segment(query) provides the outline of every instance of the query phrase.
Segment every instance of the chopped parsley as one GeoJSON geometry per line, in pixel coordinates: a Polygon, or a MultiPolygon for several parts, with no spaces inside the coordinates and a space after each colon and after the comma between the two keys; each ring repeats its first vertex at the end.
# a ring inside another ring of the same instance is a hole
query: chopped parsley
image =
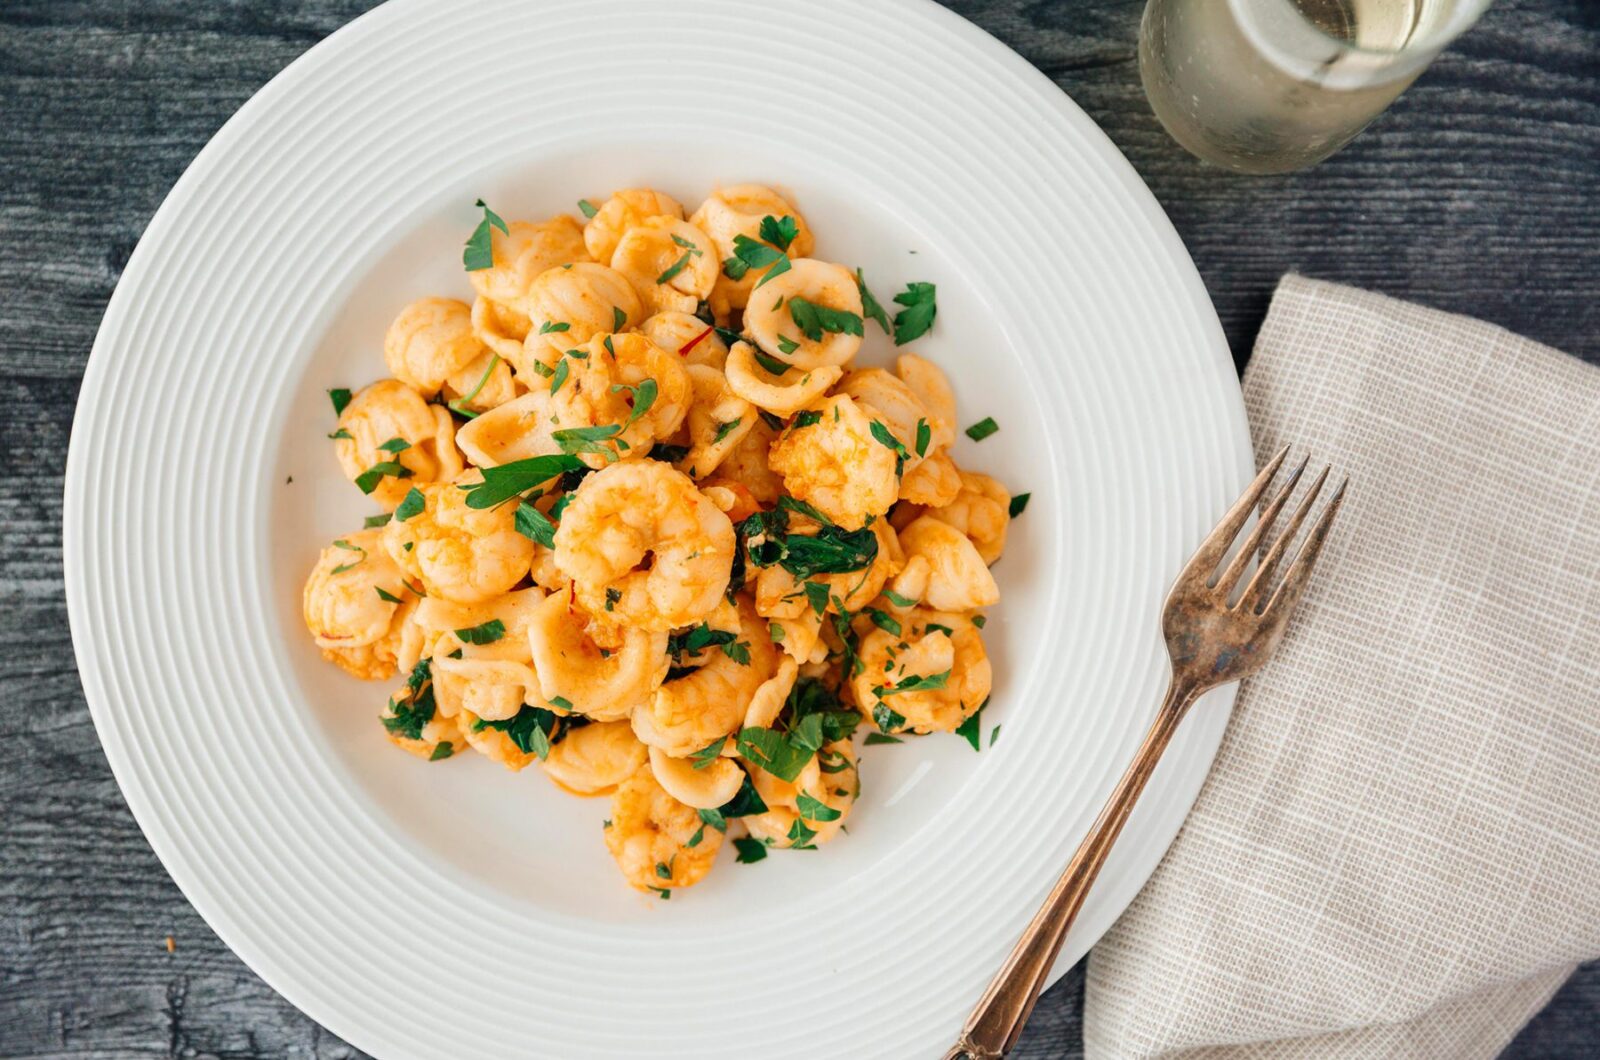
{"type": "Polygon", "coordinates": [[[387,591],[380,586],[375,586],[375,592],[382,601],[398,604],[403,603],[402,599],[387,591]]]}
{"type": "Polygon", "coordinates": [[[896,312],[894,319],[894,341],[896,345],[901,345],[919,338],[931,329],[937,312],[935,284],[914,281],[908,285],[906,290],[894,297],[894,302],[906,308],[896,312]]]}
{"type": "Polygon", "coordinates": [[[613,587],[608,587],[605,591],[605,602],[604,607],[606,611],[610,612],[614,610],[615,604],[621,600],[622,594],[620,590],[613,587]]]}
{"type": "Polygon", "coordinates": [[[478,509],[493,508],[566,472],[584,469],[585,465],[576,456],[567,454],[555,454],[528,458],[482,469],[483,481],[462,486],[467,492],[466,503],[469,508],[478,509]]]}
{"type": "Polygon", "coordinates": [[[915,435],[915,451],[919,458],[926,456],[927,450],[931,440],[931,429],[926,419],[919,419],[916,426],[915,435]]]}
{"type": "Polygon", "coordinates": [[[382,461],[370,467],[355,479],[355,483],[364,494],[371,494],[384,477],[392,477],[401,479],[413,477],[414,471],[395,461],[382,461]]]}
{"type": "Polygon", "coordinates": [[[450,758],[454,752],[454,747],[451,741],[441,741],[434,748],[429,757],[429,761],[437,761],[450,758]]]}
{"type": "Polygon", "coordinates": [[[539,328],[538,334],[542,335],[552,333],[566,332],[570,330],[570,323],[564,322],[548,321],[547,319],[539,328]]]}
{"type": "Polygon", "coordinates": [[[702,808],[697,810],[697,814],[703,825],[708,826],[721,833],[726,833],[728,825],[724,814],[718,809],[708,809],[702,808]]]}
{"type": "Polygon", "coordinates": [[[504,732],[523,754],[533,754],[543,761],[547,757],[552,746],[560,742],[570,730],[588,724],[587,719],[561,716],[550,710],[525,704],[513,718],[497,721],[488,721],[481,718],[472,724],[475,731],[491,728],[504,732]]]}
{"type": "Polygon", "coordinates": [[[658,384],[654,378],[645,378],[636,386],[625,384],[613,384],[610,388],[610,392],[615,393],[626,391],[630,393],[631,409],[630,414],[622,426],[623,431],[627,429],[650,409],[658,396],[658,384]]]}
{"type": "Polygon", "coordinates": [[[411,447],[411,443],[403,438],[399,437],[394,437],[377,446],[380,450],[388,452],[392,454],[397,454],[411,447]]]}
{"type": "MultiPolygon", "coordinates": [[[[770,374],[776,376],[781,376],[786,373],[790,366],[785,363],[770,356],[757,347],[751,346],[752,352],[754,358],[760,366],[770,374]]],[[[798,349],[798,344],[791,344],[791,349],[784,350],[785,353],[792,352],[792,349],[798,349]]],[[[783,344],[786,340],[780,337],[780,349],[784,349],[783,344]]]]}
{"type": "Polygon", "coordinates": [[[661,900],[670,900],[672,893],[671,888],[665,888],[649,887],[648,889],[656,893],[661,900]]]}
{"type": "Polygon", "coordinates": [[[776,563],[798,579],[804,580],[818,574],[848,573],[865,569],[878,557],[878,537],[869,526],[849,532],[829,522],[813,534],[790,534],[788,530],[789,510],[781,505],[771,511],[755,512],[737,525],[739,540],[746,545],[750,562],[759,567],[767,567],[776,563]]]}
{"type": "Polygon", "coordinates": [[[963,737],[972,747],[974,751],[981,751],[981,715],[989,700],[986,700],[954,730],[956,735],[963,737]]]}
{"type": "Polygon", "coordinates": [[[742,421],[742,416],[731,421],[719,424],[713,440],[713,444],[720,443],[735,429],[739,426],[742,421]]]}
{"type": "Polygon", "coordinates": [[[518,533],[548,548],[553,548],[556,525],[543,513],[530,503],[523,501],[518,504],[515,515],[515,528],[518,533]]]}
{"type": "Polygon", "coordinates": [[[786,837],[790,842],[790,849],[802,850],[807,849],[816,849],[811,840],[817,835],[816,831],[807,826],[802,818],[797,817],[791,827],[786,837]]]}
{"type": "Polygon", "coordinates": [[[364,518],[364,528],[369,529],[382,527],[388,524],[391,518],[390,513],[382,513],[364,518]]]}
{"type": "Polygon", "coordinates": [[[1031,493],[1026,492],[1014,495],[1010,498],[1009,509],[1009,517],[1014,518],[1022,514],[1025,510],[1031,497],[1031,493]]]}
{"type": "Polygon", "coordinates": [[[718,758],[729,737],[724,736],[689,756],[692,767],[697,770],[707,767],[718,758]]]}
{"type": "Polygon", "coordinates": [[[874,722],[882,733],[887,734],[900,731],[905,727],[906,719],[880,702],[872,708],[872,713],[874,722]]]}
{"type": "Polygon", "coordinates": [[[335,411],[336,415],[341,415],[352,399],[352,391],[347,388],[334,388],[327,391],[329,397],[335,411]]]}
{"type": "Polygon", "coordinates": [[[570,373],[570,362],[564,355],[558,362],[551,376],[550,394],[553,395],[558,392],[567,380],[570,373]]]}
{"type": "Polygon", "coordinates": [[[896,636],[902,635],[902,625],[896,618],[879,609],[868,607],[865,612],[874,625],[896,636]]]}
{"type": "Polygon", "coordinates": [[[336,566],[331,573],[335,575],[343,573],[364,562],[367,557],[366,549],[351,543],[344,539],[337,539],[331,544],[338,549],[359,553],[359,558],[348,563],[336,566]]]}
{"type": "MultiPolygon", "coordinates": [[[[613,332],[621,331],[626,325],[628,318],[628,314],[619,307],[613,305],[613,332]]],[[[614,351],[607,341],[607,349],[614,354],[614,351]]]]}
{"type": "Polygon", "coordinates": [[[979,629],[983,629],[986,624],[986,616],[980,615],[975,615],[971,620],[974,626],[979,629]]]}
{"type": "Polygon", "coordinates": [[[326,436],[332,440],[353,440],[353,437],[347,429],[340,428],[326,436]]]}
{"type": "Polygon", "coordinates": [[[491,354],[488,365],[476,384],[468,393],[448,403],[447,407],[452,411],[469,418],[475,418],[478,414],[467,407],[483,389],[500,360],[498,354],[491,354]]]}
{"type": "Polygon", "coordinates": [[[992,417],[987,417],[966,428],[965,432],[973,441],[980,441],[996,433],[999,429],[998,425],[992,417]]]}
{"type": "Polygon", "coordinates": [[[732,840],[737,851],[736,863],[753,863],[763,860],[767,855],[767,845],[759,840],[748,837],[742,837],[732,840]]]}
{"type": "Polygon", "coordinates": [[[436,707],[432,686],[431,659],[421,659],[413,668],[401,693],[388,701],[387,712],[379,718],[387,732],[402,739],[421,740],[424,727],[434,718],[436,707]]]}
{"type": "Polygon", "coordinates": [[[471,627],[454,630],[455,635],[467,644],[482,645],[492,643],[502,639],[505,633],[505,626],[502,620],[492,619],[484,623],[471,627]]]}
{"type": "Polygon", "coordinates": [[[772,279],[792,268],[790,260],[785,252],[741,234],[734,237],[734,256],[724,261],[724,271],[732,280],[742,279],[750,269],[767,269],[765,274],[754,286],[759,288],[772,279]]]}
{"type": "Polygon", "coordinates": [[[847,310],[834,309],[797,296],[788,300],[789,315],[804,336],[812,341],[820,341],[825,333],[841,333],[856,336],[863,336],[863,322],[860,316],[847,310]]]}
{"type": "Polygon", "coordinates": [[[881,421],[873,420],[870,425],[870,431],[874,439],[896,454],[897,459],[902,462],[911,455],[906,448],[881,421]]]}
{"type": "Polygon", "coordinates": [[[768,812],[769,808],[754,787],[747,773],[743,779],[739,790],[732,799],[718,808],[717,812],[724,818],[758,815],[768,812]]]}
{"type": "Polygon", "coordinates": [[[424,511],[426,504],[424,496],[416,487],[411,487],[392,515],[401,522],[405,522],[424,511]]]}
{"type": "Polygon", "coordinates": [[[893,695],[909,692],[944,689],[952,671],[947,670],[933,675],[913,675],[889,686],[880,685],[873,688],[874,694],[881,700],[893,695]]]}
{"type": "Polygon", "coordinates": [[[835,821],[842,817],[841,811],[828,806],[819,800],[802,791],[798,793],[797,802],[797,808],[800,817],[813,821],[824,822],[835,821]]]}
{"type": "Polygon", "coordinates": [[[855,274],[856,282],[863,306],[863,312],[865,317],[876,321],[886,334],[892,334],[892,327],[886,311],[867,287],[862,270],[858,268],[855,274]]]}
{"type": "Polygon", "coordinates": [[[905,742],[900,738],[880,732],[871,732],[866,735],[864,745],[899,744],[905,742]]]}
{"type": "Polygon", "coordinates": [[[692,257],[700,252],[696,250],[686,251],[671,265],[658,276],[655,281],[658,285],[667,283],[687,267],[692,257]]]}
{"type": "Polygon", "coordinates": [[[769,637],[772,643],[781,643],[784,638],[784,630],[782,626],[775,621],[769,621],[768,627],[769,637]]]}
{"type": "Polygon", "coordinates": [[[580,210],[586,218],[592,219],[598,213],[598,209],[593,203],[586,199],[579,199],[577,205],[580,210]]]}
{"type": "Polygon", "coordinates": [[[483,210],[483,217],[467,241],[463,253],[463,266],[468,271],[479,271],[494,267],[492,243],[492,228],[497,228],[503,233],[509,234],[509,230],[505,222],[480,199],[474,204],[483,210]]]}
{"type": "Polygon", "coordinates": [[[913,606],[918,601],[902,595],[892,590],[885,589],[883,594],[889,601],[892,605],[902,608],[908,608],[913,606]]]}
{"type": "Polygon", "coordinates": [[[829,603],[830,595],[829,585],[822,583],[808,581],[803,584],[804,590],[809,603],[815,613],[820,616],[825,614],[829,603]]]}
{"type": "Polygon", "coordinates": [[[759,226],[758,233],[761,239],[784,252],[788,251],[793,241],[798,235],[798,224],[793,216],[785,215],[779,220],[769,215],[763,217],[759,226]]]}

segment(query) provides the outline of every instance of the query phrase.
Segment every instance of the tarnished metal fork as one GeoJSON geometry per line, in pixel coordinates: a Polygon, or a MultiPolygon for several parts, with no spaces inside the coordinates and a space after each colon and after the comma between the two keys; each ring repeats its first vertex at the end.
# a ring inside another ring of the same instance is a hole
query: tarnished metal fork
{"type": "Polygon", "coordinates": [[[1260,517],[1230,559],[1230,549],[1286,460],[1287,446],[1268,463],[1182,569],[1166,600],[1161,624],[1173,671],[1166,695],[1144,741],[1066,869],[982,997],[945,1060],[997,1060],[1015,1045],[1068,931],[1144,787],[1190,706],[1204,691],[1254,674],[1271,656],[1304,589],[1344,495],[1348,478],[1337,487],[1280,581],[1273,578],[1328,479],[1328,467],[1318,475],[1247,582],[1242,580],[1301,478],[1308,462],[1303,459],[1260,511],[1260,517]]]}

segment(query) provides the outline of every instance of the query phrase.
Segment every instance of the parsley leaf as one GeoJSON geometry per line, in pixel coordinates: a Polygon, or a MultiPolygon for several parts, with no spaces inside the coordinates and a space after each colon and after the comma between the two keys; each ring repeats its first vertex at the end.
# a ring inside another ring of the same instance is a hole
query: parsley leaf
{"type": "Polygon", "coordinates": [[[787,252],[798,233],[798,224],[792,216],[785,215],[779,220],[769,215],[762,218],[758,231],[761,240],[771,244],[781,251],[787,252]]]}
{"type": "Polygon", "coordinates": [[[905,726],[906,719],[880,702],[872,708],[873,720],[881,732],[885,734],[901,731],[905,726]]]}
{"type": "Polygon", "coordinates": [[[916,426],[915,441],[915,451],[919,458],[925,456],[931,440],[931,429],[926,419],[919,419],[916,426]]]}
{"type": "MultiPolygon", "coordinates": [[[[781,376],[786,373],[790,366],[784,362],[772,357],[757,347],[752,346],[752,353],[754,358],[760,366],[770,374],[777,376],[781,376]]],[[[798,349],[798,344],[793,344],[793,349],[798,349]]],[[[780,349],[783,349],[782,341],[780,338],[780,349]]],[[[790,349],[783,352],[792,352],[790,349]]]]}
{"type": "Polygon", "coordinates": [[[736,863],[754,863],[764,859],[767,855],[767,846],[759,840],[748,837],[742,837],[732,840],[737,851],[736,863]]]}
{"type": "Polygon", "coordinates": [[[580,210],[586,218],[592,219],[598,213],[598,209],[593,203],[586,199],[580,199],[577,204],[580,210]]]}
{"type": "Polygon", "coordinates": [[[1014,495],[1010,498],[1009,509],[1009,517],[1015,518],[1024,512],[1031,497],[1031,493],[1026,492],[1014,495]]]}
{"type": "Polygon", "coordinates": [[[483,210],[483,218],[468,239],[463,252],[463,266],[468,271],[479,271],[494,267],[492,244],[492,228],[499,228],[502,233],[510,234],[505,222],[484,204],[484,200],[480,199],[474,204],[483,210]]]}
{"type": "Polygon", "coordinates": [[[894,296],[894,302],[907,308],[896,312],[894,319],[894,341],[896,345],[902,345],[920,337],[931,329],[937,312],[935,284],[914,281],[908,285],[906,291],[894,296]]]}
{"type": "Polygon", "coordinates": [[[364,562],[367,557],[366,550],[343,539],[337,539],[332,543],[334,547],[347,551],[352,551],[360,554],[360,558],[349,563],[336,566],[331,573],[335,575],[345,572],[364,562]]]}
{"type": "Polygon", "coordinates": [[[411,448],[411,443],[401,437],[394,437],[379,445],[379,449],[393,454],[397,454],[407,449],[411,448]]]}
{"type": "Polygon", "coordinates": [[[382,513],[364,518],[364,528],[369,529],[383,527],[389,522],[392,516],[388,513],[382,513]]]}
{"type": "Polygon", "coordinates": [[[997,432],[999,428],[995,420],[991,417],[987,417],[966,428],[965,432],[973,441],[980,441],[997,432]]]}
{"type": "Polygon", "coordinates": [[[586,468],[575,455],[557,454],[532,457],[482,469],[483,481],[463,487],[467,490],[466,504],[469,508],[478,509],[492,508],[522,493],[541,485],[566,472],[586,468]]]}
{"type": "MultiPolygon", "coordinates": [[[[684,252],[679,258],[656,278],[656,284],[666,284],[684,270],[688,265],[692,257],[700,252],[697,250],[690,250],[684,252]]],[[[675,240],[679,237],[674,236],[675,240]]]]}
{"type": "Polygon", "coordinates": [[[395,461],[382,461],[369,468],[355,479],[355,483],[364,494],[371,494],[383,477],[408,478],[413,477],[414,471],[395,461]]]}
{"type": "Polygon", "coordinates": [[[566,332],[570,330],[570,323],[547,320],[541,324],[538,333],[541,335],[559,332],[566,332]]]}
{"type": "Polygon", "coordinates": [[[625,384],[613,384],[609,391],[613,393],[629,391],[631,399],[631,411],[621,429],[625,430],[635,422],[651,408],[658,395],[658,384],[654,378],[645,378],[636,386],[625,384]]]}
{"type": "Polygon", "coordinates": [[[865,612],[874,625],[896,636],[902,635],[902,625],[898,620],[884,611],[875,608],[867,607],[865,612]]]}
{"type": "Polygon", "coordinates": [[[551,376],[551,384],[549,392],[552,396],[559,391],[569,377],[570,371],[570,362],[564,355],[558,362],[551,376]]]}
{"type": "Polygon", "coordinates": [[[466,394],[448,403],[447,407],[452,411],[469,418],[475,418],[479,413],[472,411],[467,407],[477,396],[486,384],[500,360],[499,354],[491,354],[487,367],[473,388],[466,394]]]}
{"type": "Polygon", "coordinates": [[[626,325],[628,318],[628,314],[619,307],[613,305],[613,332],[621,332],[626,325]]]}
{"type": "Polygon", "coordinates": [[[723,260],[722,267],[723,273],[730,279],[737,281],[743,279],[750,267],[742,260],[737,257],[730,257],[723,260]]]}
{"type": "Polygon", "coordinates": [[[750,658],[749,643],[741,641],[736,641],[721,645],[722,652],[739,665],[750,666],[750,658]]]}
{"type": "Polygon", "coordinates": [[[751,726],[742,728],[738,736],[738,747],[740,754],[753,764],[786,781],[794,781],[811,758],[814,750],[796,746],[785,735],[772,728],[751,726]]]}
{"type": "Polygon", "coordinates": [[[334,408],[336,415],[342,414],[352,399],[352,391],[347,388],[334,388],[327,391],[329,397],[334,408]]]}
{"type": "Polygon", "coordinates": [[[802,818],[797,817],[793,823],[786,837],[790,840],[790,849],[800,850],[807,849],[816,849],[811,840],[817,835],[816,831],[808,827],[802,818]]]}
{"type": "Polygon", "coordinates": [[[913,606],[918,601],[902,595],[890,589],[885,589],[883,594],[889,601],[892,605],[902,608],[908,608],[913,606]]]}
{"type": "Polygon", "coordinates": [[[893,744],[899,744],[905,742],[900,738],[879,732],[869,732],[865,738],[864,745],[893,744]]]}
{"type": "Polygon", "coordinates": [[[837,310],[797,296],[789,299],[788,305],[790,317],[805,337],[813,341],[820,341],[824,333],[840,333],[857,336],[863,335],[863,322],[860,316],[847,310],[837,310]]]}
{"type": "Polygon", "coordinates": [[[484,623],[471,627],[454,630],[455,635],[467,644],[480,645],[492,643],[502,639],[505,633],[505,626],[502,620],[492,619],[484,623]]]}
{"type": "Polygon", "coordinates": [[[554,540],[556,525],[533,505],[526,502],[519,502],[515,515],[515,528],[518,533],[548,548],[554,548],[554,540]]]}
{"type": "Polygon", "coordinates": [[[407,679],[405,689],[396,697],[389,700],[386,713],[379,718],[387,732],[402,739],[421,740],[424,727],[434,718],[436,706],[432,688],[431,660],[422,659],[413,668],[407,679]]]}
{"type": "Polygon", "coordinates": [[[955,734],[966,739],[975,752],[981,751],[981,743],[980,718],[984,708],[987,704],[987,699],[954,730],[955,734]]]}
{"type": "Polygon", "coordinates": [[[858,268],[855,274],[856,282],[863,306],[863,312],[865,317],[876,321],[886,334],[892,334],[892,327],[886,311],[867,287],[862,270],[858,268]]]}
{"type": "Polygon", "coordinates": [[[952,671],[947,670],[933,675],[913,675],[905,678],[893,685],[887,686],[880,685],[873,688],[874,694],[881,700],[892,695],[915,691],[944,689],[952,671]]]}
{"type": "Polygon", "coordinates": [[[730,818],[751,815],[758,815],[768,812],[769,808],[754,787],[747,773],[742,782],[740,788],[733,798],[718,808],[718,813],[725,818],[730,818]]]}
{"type": "Polygon", "coordinates": [[[454,747],[451,741],[440,741],[434,748],[429,757],[429,761],[437,761],[450,758],[454,752],[454,747]]]}
{"type": "MultiPolygon", "coordinates": [[[[723,736],[690,756],[691,767],[697,770],[707,767],[718,758],[727,741],[727,736],[723,736]]],[[[701,810],[702,815],[709,811],[701,810]]]]}
{"type": "Polygon", "coordinates": [[[505,733],[522,753],[535,755],[542,760],[547,757],[552,745],[559,742],[572,729],[587,724],[587,719],[566,718],[547,709],[525,704],[513,718],[492,722],[481,718],[472,724],[477,731],[487,728],[497,729],[505,733]]]}
{"type": "Polygon", "coordinates": [[[738,417],[733,420],[719,425],[713,440],[713,444],[720,443],[735,429],[740,425],[743,417],[738,417]]]}
{"type": "Polygon", "coordinates": [[[877,441],[895,453],[899,460],[903,461],[909,457],[910,453],[906,448],[881,421],[873,420],[870,425],[870,432],[877,441]]]}
{"type": "Polygon", "coordinates": [[[401,598],[390,593],[380,586],[375,586],[375,591],[381,600],[392,603],[399,604],[403,602],[401,598]]]}
{"type": "Polygon", "coordinates": [[[821,616],[826,612],[829,601],[830,590],[826,584],[808,581],[804,583],[804,590],[811,607],[817,615],[821,616]]]}
{"type": "Polygon", "coordinates": [[[754,286],[759,288],[772,279],[791,269],[791,262],[786,254],[772,247],[741,234],[734,237],[734,257],[724,263],[724,270],[733,279],[742,278],[749,269],[767,269],[765,274],[754,286]],[[727,265],[735,260],[743,264],[738,276],[733,276],[727,265]]]}
{"type": "Polygon", "coordinates": [[[841,811],[830,807],[819,800],[802,791],[797,796],[797,807],[800,817],[810,820],[821,822],[837,821],[842,815],[841,811]]]}
{"type": "Polygon", "coordinates": [[[347,429],[340,428],[326,436],[332,440],[353,440],[353,437],[347,429]]]}
{"type": "Polygon", "coordinates": [[[402,522],[408,521],[425,510],[426,503],[423,495],[417,488],[412,487],[398,506],[393,514],[395,518],[402,522]]]}

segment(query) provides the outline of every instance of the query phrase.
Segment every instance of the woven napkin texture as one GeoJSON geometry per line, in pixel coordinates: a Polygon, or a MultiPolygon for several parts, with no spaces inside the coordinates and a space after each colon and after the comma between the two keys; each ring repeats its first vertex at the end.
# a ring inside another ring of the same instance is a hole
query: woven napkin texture
{"type": "Polygon", "coordinates": [[[1258,463],[1287,443],[1351,476],[1351,490],[1291,629],[1271,665],[1244,686],[1212,772],[1184,828],[1146,888],[1089,958],[1084,1039],[1088,1057],[1279,1058],[1494,1057],[1579,963],[1600,953],[1600,369],[1482,322],[1292,275],[1279,285],[1246,374],[1244,390],[1258,463]]]}

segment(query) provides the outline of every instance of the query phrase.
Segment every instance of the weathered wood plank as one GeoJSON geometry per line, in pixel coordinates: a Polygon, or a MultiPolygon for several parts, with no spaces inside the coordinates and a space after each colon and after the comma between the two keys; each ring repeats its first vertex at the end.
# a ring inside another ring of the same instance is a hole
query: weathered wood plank
{"type": "MultiPolygon", "coordinates": [[[[61,475],[74,400],[100,314],[145,224],[183,169],[224,120],[282,66],[369,6],[362,0],[159,0],[12,0],[0,8],[0,395],[0,692],[6,752],[0,779],[0,1054],[9,1057],[352,1057],[361,1055],[311,1023],[252,975],[202,923],[163,871],[130,817],[99,750],[71,661],[60,574],[61,475]]],[[[1490,319],[1594,361],[1600,358],[1600,13],[1584,0],[1505,0],[1353,147],[1311,172],[1246,181],[1203,168],[1168,141],[1144,103],[1133,56],[1139,0],[948,0],[950,6],[1011,45],[1068,91],[1128,155],[1168,210],[1195,257],[1241,363],[1279,275],[1289,267],[1490,319]]],[[[1523,1034],[1510,1056],[1582,1055],[1600,1026],[1600,966],[1589,966],[1523,1034]]],[[[1079,1056],[1081,968],[1043,999],[1018,1056],[1079,1056]]]]}

